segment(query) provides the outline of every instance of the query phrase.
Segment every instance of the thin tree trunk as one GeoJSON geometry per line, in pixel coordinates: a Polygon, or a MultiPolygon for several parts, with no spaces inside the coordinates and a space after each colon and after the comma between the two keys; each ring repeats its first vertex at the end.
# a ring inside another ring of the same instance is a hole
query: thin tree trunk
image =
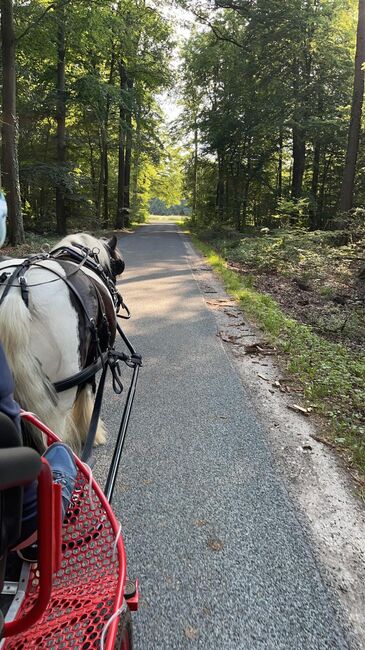
{"type": "Polygon", "coordinates": [[[87,127],[87,137],[90,155],[90,173],[92,186],[93,190],[95,210],[96,211],[97,219],[99,222],[100,212],[100,205],[98,193],[98,186],[96,176],[95,160],[94,159],[93,144],[91,138],[89,129],[87,127]]]}
{"type": "Polygon", "coordinates": [[[302,193],[303,178],[305,169],[306,151],[305,134],[304,130],[299,125],[293,125],[293,163],[291,196],[294,200],[298,200],[301,197],[302,193]]]}
{"type": "Polygon", "coordinates": [[[135,210],[138,210],[138,188],[139,172],[141,153],[141,108],[138,103],[136,110],[135,121],[136,119],[135,140],[134,153],[133,170],[131,187],[132,199],[132,204],[135,210]]]}
{"type": "Polygon", "coordinates": [[[225,203],[224,196],[224,189],[225,185],[224,180],[224,154],[218,153],[218,174],[217,185],[216,204],[219,221],[224,221],[224,207],[225,203]]]}
{"type": "Polygon", "coordinates": [[[196,212],[197,202],[198,180],[198,129],[196,121],[194,123],[194,147],[193,170],[193,186],[192,207],[192,211],[194,215],[196,212]]]}
{"type": "Polygon", "coordinates": [[[103,205],[103,219],[102,224],[103,228],[107,228],[109,219],[109,178],[108,155],[107,132],[105,122],[101,128],[101,173],[102,183],[103,205]]]}
{"type": "Polygon", "coordinates": [[[347,212],[352,208],[355,179],[356,166],[358,151],[361,126],[361,122],[364,90],[364,73],[363,66],[365,59],[365,0],[359,0],[358,11],[358,19],[354,82],[350,124],[349,129],[346,159],[342,182],[340,202],[340,208],[341,212],[347,212]]]}
{"type": "Polygon", "coordinates": [[[312,179],[311,188],[311,192],[312,202],[309,209],[309,225],[312,230],[314,230],[319,227],[318,218],[318,194],[319,178],[320,168],[321,146],[320,142],[316,141],[314,149],[313,158],[312,179]]]}
{"type": "MultiPolygon", "coordinates": [[[[102,130],[102,136],[103,146],[102,150],[103,160],[103,169],[104,173],[103,178],[103,227],[107,229],[109,222],[109,167],[108,152],[109,148],[108,141],[108,132],[110,108],[110,97],[108,93],[106,103],[105,118],[102,130]]],[[[108,82],[110,86],[112,85],[114,73],[115,61],[115,53],[114,44],[112,44],[109,78],[108,82]]]]}
{"type": "Polygon", "coordinates": [[[291,186],[291,198],[295,201],[301,198],[302,192],[303,178],[305,169],[306,157],[306,144],[305,140],[306,134],[303,126],[305,109],[305,102],[302,91],[303,77],[308,80],[308,76],[310,69],[310,65],[308,61],[306,49],[304,53],[304,58],[306,63],[304,72],[298,60],[294,60],[293,75],[293,88],[295,103],[293,118],[292,134],[293,152],[293,162],[291,186]]]}
{"type": "Polygon", "coordinates": [[[119,121],[119,141],[118,164],[118,178],[117,201],[117,205],[116,220],[115,224],[116,228],[124,228],[124,193],[125,171],[125,141],[126,137],[125,130],[125,110],[124,106],[125,98],[125,92],[127,85],[127,78],[125,66],[122,59],[119,64],[120,88],[121,94],[120,98],[119,121]]]}
{"type": "Polygon", "coordinates": [[[125,226],[129,226],[130,218],[130,183],[131,169],[132,147],[132,141],[133,137],[132,128],[132,94],[134,82],[129,77],[127,84],[130,105],[126,113],[126,133],[125,156],[124,194],[123,199],[124,222],[125,226]]]}
{"type": "Polygon", "coordinates": [[[331,166],[332,162],[333,154],[331,153],[328,158],[329,159],[324,159],[322,175],[321,185],[319,193],[318,206],[318,214],[320,215],[321,225],[323,225],[324,217],[325,205],[326,191],[327,181],[331,166]]]}
{"type": "Polygon", "coordinates": [[[1,0],[0,4],[1,12],[2,57],[3,71],[2,98],[2,181],[6,196],[8,209],[9,237],[12,245],[24,242],[24,231],[21,207],[18,159],[18,129],[16,111],[16,67],[15,62],[16,52],[13,15],[13,5],[12,0],[1,0]]]}
{"type": "Polygon", "coordinates": [[[57,161],[59,168],[60,178],[56,187],[56,213],[57,231],[61,236],[67,233],[67,224],[65,202],[65,185],[63,176],[66,172],[65,168],[66,154],[66,108],[65,85],[65,56],[66,52],[65,29],[65,12],[64,7],[60,4],[57,9],[57,110],[56,114],[57,130],[56,138],[57,140],[57,161]]]}
{"type": "Polygon", "coordinates": [[[99,172],[98,188],[97,193],[97,200],[99,207],[99,212],[98,216],[101,220],[102,200],[103,189],[104,173],[104,165],[103,148],[102,141],[101,128],[99,128],[99,136],[98,140],[99,150],[99,161],[100,165],[99,172]]]}
{"type": "Polygon", "coordinates": [[[241,228],[246,226],[247,218],[248,199],[249,197],[249,190],[251,179],[249,174],[247,174],[242,202],[242,215],[239,226],[237,229],[240,230],[241,228]]]}
{"type": "Polygon", "coordinates": [[[282,198],[282,191],[283,169],[283,129],[284,128],[280,127],[279,140],[279,153],[278,166],[277,189],[277,198],[280,199],[282,198]]]}

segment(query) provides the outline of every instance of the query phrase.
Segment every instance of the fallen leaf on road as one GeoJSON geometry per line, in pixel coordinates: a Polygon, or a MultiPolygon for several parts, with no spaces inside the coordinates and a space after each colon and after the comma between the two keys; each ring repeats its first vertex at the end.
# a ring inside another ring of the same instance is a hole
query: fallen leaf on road
{"type": "Polygon", "coordinates": [[[277,353],[276,349],[271,347],[268,345],[264,343],[253,343],[255,344],[246,345],[245,348],[245,353],[248,354],[255,354],[272,355],[277,353]]]}
{"type": "Polygon", "coordinates": [[[222,541],[220,539],[216,538],[210,538],[207,542],[208,547],[212,550],[216,552],[217,552],[221,551],[224,547],[224,545],[222,541]]]}
{"type": "Polygon", "coordinates": [[[224,342],[227,342],[235,344],[240,339],[245,335],[241,334],[237,335],[226,333],[228,332],[219,332],[218,335],[224,342]]]}
{"type": "Polygon", "coordinates": [[[268,381],[270,381],[270,379],[264,376],[259,373],[258,372],[258,377],[263,380],[268,381]]]}
{"type": "Polygon", "coordinates": [[[194,521],[194,524],[198,527],[202,527],[208,524],[209,522],[208,520],[202,519],[198,519],[194,521]]]}
{"type": "Polygon", "coordinates": [[[228,316],[234,318],[239,318],[241,314],[233,312],[226,310],[224,310],[224,313],[228,316]]]}
{"type": "Polygon", "coordinates": [[[191,640],[196,640],[199,636],[199,631],[198,629],[194,627],[189,626],[185,628],[184,632],[186,637],[191,640]]]}
{"type": "Polygon", "coordinates": [[[302,414],[306,416],[309,416],[312,411],[312,408],[305,408],[295,404],[291,405],[287,405],[287,408],[294,411],[302,414]]]}
{"type": "Polygon", "coordinates": [[[213,306],[220,306],[235,307],[236,305],[230,301],[223,299],[218,299],[214,300],[206,300],[207,304],[209,304],[213,306]]]}

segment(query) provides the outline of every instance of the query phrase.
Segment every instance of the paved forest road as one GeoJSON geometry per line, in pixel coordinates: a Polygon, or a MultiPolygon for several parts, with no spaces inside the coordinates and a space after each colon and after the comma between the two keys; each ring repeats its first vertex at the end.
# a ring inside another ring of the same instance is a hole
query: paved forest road
{"type": "MultiPolygon", "coordinates": [[[[134,317],[124,327],[144,360],[114,502],[125,535],[130,576],[139,575],[141,587],[141,607],[134,617],[136,650],[198,648],[315,650],[353,648],[347,641],[336,603],[326,588],[299,515],[286,492],[265,439],[265,430],[252,409],[241,383],[217,338],[215,319],[205,306],[189,265],[189,254],[176,225],[162,222],[143,226],[120,242],[126,261],[126,270],[121,289],[134,317]]],[[[112,434],[116,433],[121,403],[109,390],[105,400],[104,418],[112,434]]],[[[109,445],[98,452],[97,475],[104,476],[109,445]]]]}

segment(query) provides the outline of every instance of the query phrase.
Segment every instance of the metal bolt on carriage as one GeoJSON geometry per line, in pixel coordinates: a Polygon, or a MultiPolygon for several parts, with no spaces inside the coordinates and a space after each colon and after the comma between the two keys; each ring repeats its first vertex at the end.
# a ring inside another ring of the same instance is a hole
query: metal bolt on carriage
{"type": "MultiPolygon", "coordinates": [[[[132,629],[131,612],[138,608],[138,582],[127,578],[126,555],[119,523],[111,507],[112,498],[135,392],[141,360],[122,330],[118,328],[129,353],[116,355],[133,369],[131,381],[105,487],[101,490],[87,464],[94,440],[89,436],[81,457],[75,457],[77,468],[77,478],[70,505],[65,520],[61,521],[61,487],[53,482],[52,473],[47,461],[34,450],[23,446],[17,429],[7,417],[0,413],[0,585],[2,597],[11,602],[5,616],[0,612],[0,650],[58,650],[70,648],[74,650],[111,649],[128,650],[132,648],[132,629]],[[18,581],[5,581],[4,574],[7,560],[20,532],[23,485],[38,479],[38,563],[23,563],[18,581]]],[[[22,418],[38,428],[50,444],[58,440],[57,436],[31,413],[23,412],[22,418]]],[[[102,387],[96,395],[96,418],[100,409],[102,387]]],[[[103,364],[101,383],[105,379],[107,364],[103,364]]],[[[112,361],[115,365],[115,350],[112,361]]]]}

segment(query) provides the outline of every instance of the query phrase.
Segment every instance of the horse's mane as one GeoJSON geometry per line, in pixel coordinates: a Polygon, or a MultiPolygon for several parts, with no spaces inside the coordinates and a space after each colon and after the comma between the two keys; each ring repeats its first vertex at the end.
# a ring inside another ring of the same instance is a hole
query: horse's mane
{"type": "Polygon", "coordinates": [[[66,236],[54,246],[52,250],[56,249],[63,246],[73,246],[74,244],[78,244],[86,247],[90,249],[90,250],[97,249],[99,250],[98,256],[101,264],[104,268],[110,269],[110,258],[107,252],[104,241],[86,233],[74,233],[66,236]]]}

